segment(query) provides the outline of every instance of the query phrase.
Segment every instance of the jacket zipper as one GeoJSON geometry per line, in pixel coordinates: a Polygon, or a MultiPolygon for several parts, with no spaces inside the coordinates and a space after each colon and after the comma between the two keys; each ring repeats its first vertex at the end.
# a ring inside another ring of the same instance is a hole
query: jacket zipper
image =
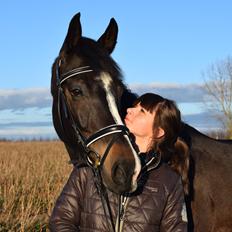
{"type": "Polygon", "coordinates": [[[124,221],[124,217],[126,209],[128,203],[128,199],[130,199],[126,196],[122,196],[121,194],[120,199],[119,206],[119,210],[117,218],[117,221],[115,227],[115,231],[118,232],[122,232],[123,225],[124,221]]]}

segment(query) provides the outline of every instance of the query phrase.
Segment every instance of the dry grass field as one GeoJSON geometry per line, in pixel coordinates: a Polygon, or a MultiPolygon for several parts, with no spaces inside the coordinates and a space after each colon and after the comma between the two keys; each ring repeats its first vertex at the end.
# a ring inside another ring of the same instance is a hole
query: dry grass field
{"type": "Polygon", "coordinates": [[[21,232],[26,231],[48,231],[47,224],[49,216],[53,208],[55,201],[67,179],[73,167],[68,162],[69,158],[64,146],[60,141],[36,141],[14,142],[5,141],[7,142],[0,142],[0,232],[13,231],[17,231],[21,232]]]}

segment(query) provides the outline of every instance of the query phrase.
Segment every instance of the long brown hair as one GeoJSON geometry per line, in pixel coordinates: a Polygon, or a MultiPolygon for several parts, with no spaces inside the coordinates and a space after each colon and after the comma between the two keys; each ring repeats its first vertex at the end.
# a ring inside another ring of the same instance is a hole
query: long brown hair
{"type": "Polygon", "coordinates": [[[150,150],[153,150],[161,155],[162,160],[170,165],[172,169],[181,175],[185,192],[187,195],[188,191],[188,187],[189,183],[188,179],[189,157],[189,153],[188,146],[177,136],[180,132],[182,123],[181,122],[181,114],[175,102],[171,100],[162,97],[156,94],[152,93],[146,93],[138,98],[134,103],[134,105],[140,104],[142,107],[151,113],[155,112],[155,116],[153,126],[153,136],[149,151],[150,150]],[[164,136],[157,138],[157,132],[158,128],[162,128],[164,131],[164,136]]]}

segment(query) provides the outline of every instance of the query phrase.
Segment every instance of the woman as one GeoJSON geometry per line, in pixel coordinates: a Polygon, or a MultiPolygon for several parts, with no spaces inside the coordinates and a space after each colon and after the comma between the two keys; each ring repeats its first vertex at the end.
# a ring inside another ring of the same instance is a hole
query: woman
{"type": "MultiPolygon", "coordinates": [[[[181,123],[180,113],[174,102],[163,98],[152,93],[148,93],[138,98],[133,107],[128,109],[124,122],[134,136],[135,143],[139,151],[143,167],[140,175],[138,179],[138,189],[133,193],[119,196],[107,190],[110,203],[113,224],[115,227],[115,231],[134,232],[132,231],[178,232],[187,231],[187,222],[182,181],[180,175],[176,172],[183,172],[183,168],[189,162],[179,165],[180,156],[187,154],[186,146],[178,139],[181,123]],[[182,154],[179,154],[176,149],[181,150],[182,154]]],[[[50,227],[51,231],[111,231],[108,219],[106,219],[101,200],[96,190],[93,180],[93,173],[89,167],[79,169],[75,168],[57,201],[50,220],[50,227]]],[[[185,175],[183,175],[183,180],[185,179],[185,175]]]]}

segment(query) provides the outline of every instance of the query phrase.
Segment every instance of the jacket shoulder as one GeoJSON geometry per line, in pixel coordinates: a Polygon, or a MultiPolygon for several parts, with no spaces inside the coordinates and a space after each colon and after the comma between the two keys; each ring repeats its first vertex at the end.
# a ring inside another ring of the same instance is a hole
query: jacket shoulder
{"type": "Polygon", "coordinates": [[[165,163],[161,163],[161,165],[156,169],[152,171],[151,171],[149,179],[152,182],[156,182],[157,184],[157,181],[161,184],[163,185],[165,191],[167,192],[171,192],[176,185],[177,183],[181,181],[181,176],[172,169],[169,165],[165,163]]]}

